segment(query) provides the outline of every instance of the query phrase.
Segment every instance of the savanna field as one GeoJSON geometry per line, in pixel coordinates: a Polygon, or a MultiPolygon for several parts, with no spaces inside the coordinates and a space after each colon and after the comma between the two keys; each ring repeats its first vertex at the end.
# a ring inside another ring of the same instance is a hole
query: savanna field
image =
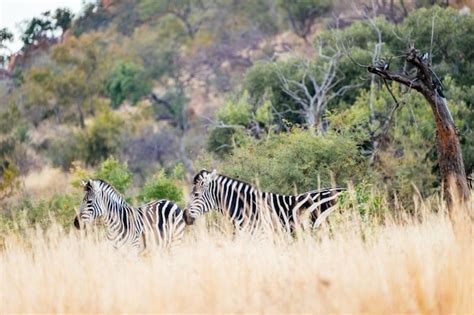
{"type": "Polygon", "coordinates": [[[473,312],[474,272],[473,227],[471,219],[463,216],[454,228],[444,213],[434,213],[423,204],[416,219],[387,217],[384,226],[363,219],[348,209],[337,215],[315,235],[303,233],[296,238],[263,229],[254,235],[242,234],[235,235],[211,220],[205,225],[203,221],[191,232],[187,233],[185,241],[171,253],[159,252],[142,257],[115,250],[97,234],[92,232],[85,236],[74,231],[66,232],[56,224],[46,231],[30,229],[20,238],[16,235],[7,235],[0,257],[1,273],[1,313],[8,313],[230,313],[391,313],[469,314],[473,312]]]}
{"type": "Polygon", "coordinates": [[[474,314],[474,3],[469,0],[300,0],[227,1],[223,0],[0,0],[0,314],[183,313],[206,314],[238,313],[309,314],[474,314]],[[146,236],[177,239],[171,248],[152,247],[146,236]],[[310,227],[321,210],[327,218],[315,228],[310,227]],[[164,222],[171,217],[176,228],[174,232],[164,222]],[[131,244],[116,246],[123,235],[131,244]],[[136,232],[147,224],[150,234],[136,232]],[[254,230],[239,225],[252,222],[254,230]]]}

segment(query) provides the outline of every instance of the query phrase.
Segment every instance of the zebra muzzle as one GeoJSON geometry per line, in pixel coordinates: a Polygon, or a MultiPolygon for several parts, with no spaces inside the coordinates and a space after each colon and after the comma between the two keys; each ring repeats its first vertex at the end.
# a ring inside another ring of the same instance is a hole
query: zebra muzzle
{"type": "Polygon", "coordinates": [[[81,228],[80,219],[79,221],[79,217],[77,214],[74,220],[74,226],[78,229],[80,230],[81,228]]]}
{"type": "Polygon", "coordinates": [[[188,210],[186,209],[184,209],[183,212],[183,216],[184,220],[187,225],[193,225],[195,220],[195,218],[194,218],[190,215],[188,210]]]}

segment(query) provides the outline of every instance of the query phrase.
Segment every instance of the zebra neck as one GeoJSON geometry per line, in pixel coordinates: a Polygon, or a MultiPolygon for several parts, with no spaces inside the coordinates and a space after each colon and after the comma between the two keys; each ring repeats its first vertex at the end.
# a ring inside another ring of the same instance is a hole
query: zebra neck
{"type": "Polygon", "coordinates": [[[126,234],[135,229],[135,214],[132,207],[126,203],[123,199],[114,198],[105,198],[104,203],[106,209],[104,217],[107,230],[107,234],[109,239],[114,240],[123,239],[126,234]]]}
{"type": "Polygon", "coordinates": [[[241,218],[242,212],[246,208],[252,208],[254,204],[258,204],[263,201],[268,193],[262,192],[258,190],[249,184],[223,176],[219,176],[216,181],[216,184],[213,193],[219,211],[233,219],[241,218]]]}

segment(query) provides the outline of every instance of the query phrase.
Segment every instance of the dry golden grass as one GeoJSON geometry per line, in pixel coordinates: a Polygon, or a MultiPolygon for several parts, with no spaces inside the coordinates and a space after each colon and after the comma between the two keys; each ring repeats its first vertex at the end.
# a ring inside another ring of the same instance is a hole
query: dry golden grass
{"type": "Polygon", "coordinates": [[[23,183],[23,191],[28,192],[29,196],[34,199],[41,198],[47,198],[51,196],[56,193],[68,193],[72,189],[68,187],[71,186],[63,184],[71,182],[71,175],[57,168],[53,168],[49,166],[44,166],[40,171],[36,172],[31,172],[26,176],[21,179],[23,183]]]}
{"type": "Polygon", "coordinates": [[[454,233],[447,215],[428,213],[418,220],[408,219],[401,223],[391,223],[381,226],[361,222],[349,217],[335,218],[332,231],[322,230],[317,237],[304,235],[295,240],[269,234],[237,235],[209,230],[201,224],[187,234],[185,242],[172,253],[158,253],[145,257],[138,257],[114,250],[95,233],[82,238],[75,231],[67,234],[56,226],[46,232],[34,231],[21,239],[13,235],[7,237],[5,247],[0,253],[0,313],[63,313],[183,312],[204,313],[403,313],[473,314],[474,256],[472,226],[470,219],[463,220],[454,233]]]}

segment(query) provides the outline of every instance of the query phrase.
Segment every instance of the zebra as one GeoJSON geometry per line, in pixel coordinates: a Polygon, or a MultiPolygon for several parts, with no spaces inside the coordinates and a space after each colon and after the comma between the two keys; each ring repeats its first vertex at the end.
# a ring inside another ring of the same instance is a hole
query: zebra
{"type": "Polygon", "coordinates": [[[316,229],[334,209],[338,195],[347,189],[341,188],[327,188],[311,191],[296,195],[281,195],[273,193],[260,191],[249,184],[226,176],[217,174],[215,170],[211,172],[202,169],[193,179],[192,200],[184,211],[184,219],[187,225],[192,225],[197,217],[212,209],[218,210],[229,218],[236,228],[252,227],[266,213],[261,213],[265,210],[280,222],[282,227],[286,230],[293,231],[299,222],[303,214],[309,214],[312,227],[316,229]]]}
{"type": "Polygon", "coordinates": [[[104,220],[107,230],[107,238],[114,243],[114,247],[118,248],[129,245],[142,252],[151,248],[152,243],[162,248],[168,248],[180,242],[184,233],[184,229],[186,225],[183,219],[183,212],[177,205],[170,201],[166,200],[153,201],[139,207],[133,207],[128,204],[120,194],[111,185],[104,181],[99,179],[93,179],[81,182],[84,187],[85,193],[80,209],[80,213],[74,218],[74,224],[77,229],[81,229],[81,223],[90,223],[99,218],[104,220]]]}

